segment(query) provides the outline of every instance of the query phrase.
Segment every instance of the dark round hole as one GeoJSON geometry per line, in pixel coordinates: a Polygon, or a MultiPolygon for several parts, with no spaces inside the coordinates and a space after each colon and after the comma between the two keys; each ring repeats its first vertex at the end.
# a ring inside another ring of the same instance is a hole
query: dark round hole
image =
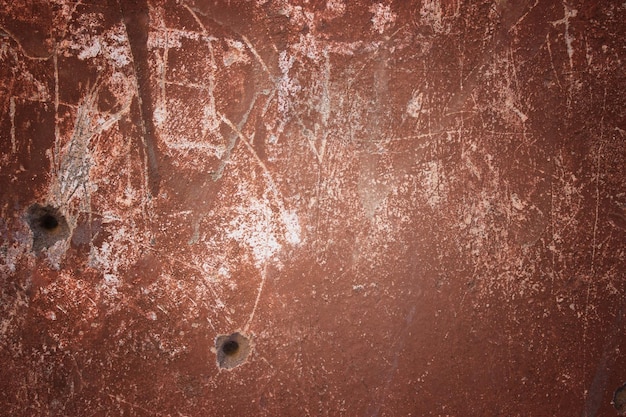
{"type": "Polygon", "coordinates": [[[29,207],[25,217],[26,221],[30,227],[33,235],[33,240],[32,251],[38,253],[43,249],[52,247],[57,242],[68,238],[70,230],[68,223],[58,208],[53,207],[49,205],[45,206],[35,203],[29,207]]]}
{"type": "Polygon", "coordinates": [[[59,223],[55,216],[51,215],[53,214],[45,214],[40,218],[39,223],[42,229],[46,230],[51,231],[57,228],[59,224],[59,223]]]}
{"type": "Polygon", "coordinates": [[[229,355],[229,356],[234,354],[238,351],[239,347],[239,344],[234,340],[230,340],[226,342],[225,342],[222,347],[222,352],[223,350],[224,354],[229,355]]]}

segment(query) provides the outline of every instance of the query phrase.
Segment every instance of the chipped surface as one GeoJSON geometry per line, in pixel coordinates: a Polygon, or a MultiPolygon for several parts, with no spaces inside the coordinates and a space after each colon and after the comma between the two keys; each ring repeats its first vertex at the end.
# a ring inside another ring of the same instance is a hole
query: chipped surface
{"type": "Polygon", "coordinates": [[[503,1],[291,1],[217,2],[161,0],[91,3],[62,1],[6,4],[0,12],[0,279],[0,404],[7,415],[240,415],[451,416],[474,415],[617,415],[626,366],[624,327],[626,252],[626,74],[626,5],[619,2],[503,1]],[[27,209],[35,204],[58,209],[67,221],[68,235],[48,247],[34,247],[27,209]],[[255,340],[244,365],[222,373],[216,363],[216,338],[241,332],[255,340]]]}

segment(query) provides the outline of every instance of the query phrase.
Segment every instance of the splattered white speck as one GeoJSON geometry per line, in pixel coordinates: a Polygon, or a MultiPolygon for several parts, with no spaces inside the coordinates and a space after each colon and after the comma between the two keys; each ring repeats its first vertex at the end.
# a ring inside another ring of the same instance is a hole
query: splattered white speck
{"type": "Polygon", "coordinates": [[[228,48],[223,55],[223,62],[226,67],[228,67],[233,64],[241,63],[246,64],[250,62],[250,58],[246,51],[245,46],[242,42],[231,39],[226,39],[226,41],[228,48]]]}
{"type": "Polygon", "coordinates": [[[83,48],[78,55],[79,60],[83,60],[95,57],[100,53],[101,49],[101,44],[99,39],[95,38],[91,44],[83,48]]]}
{"type": "Polygon", "coordinates": [[[443,15],[440,0],[425,0],[422,5],[420,11],[420,15],[423,22],[428,25],[431,26],[436,33],[440,33],[444,30],[443,19],[443,15]]]}
{"type": "Polygon", "coordinates": [[[423,103],[423,93],[414,91],[412,97],[409,101],[407,105],[407,112],[410,116],[414,118],[418,118],[421,112],[423,103]]]}
{"type": "Polygon", "coordinates": [[[515,209],[520,211],[525,209],[526,205],[515,193],[511,194],[511,201],[512,205],[515,209]]]}
{"type": "Polygon", "coordinates": [[[370,7],[369,11],[375,15],[371,19],[373,26],[373,30],[377,31],[381,34],[387,29],[392,26],[395,22],[397,15],[391,11],[391,6],[380,3],[376,3],[370,7]]]}
{"type": "Polygon", "coordinates": [[[256,200],[250,200],[247,207],[239,209],[239,215],[230,223],[230,229],[227,233],[228,237],[244,244],[251,250],[256,266],[260,268],[266,262],[280,250],[281,246],[277,239],[275,232],[276,228],[272,219],[273,215],[272,209],[262,201],[256,200]]]}
{"type": "Polygon", "coordinates": [[[286,229],[285,236],[287,242],[293,245],[298,245],[301,241],[301,236],[300,238],[301,230],[299,220],[295,212],[291,212],[283,211],[281,214],[282,220],[286,229]]]}
{"type": "Polygon", "coordinates": [[[112,274],[104,274],[104,280],[102,284],[102,287],[109,296],[117,295],[118,291],[118,287],[120,283],[119,279],[116,275],[112,274]]]}
{"type": "Polygon", "coordinates": [[[336,15],[342,15],[345,11],[346,6],[343,1],[339,0],[328,0],[326,6],[327,10],[331,12],[336,15]]]}

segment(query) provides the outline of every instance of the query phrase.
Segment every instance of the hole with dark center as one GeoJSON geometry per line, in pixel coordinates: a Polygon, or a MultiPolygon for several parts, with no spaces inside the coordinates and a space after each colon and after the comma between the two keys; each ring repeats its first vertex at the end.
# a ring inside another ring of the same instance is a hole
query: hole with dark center
{"type": "Polygon", "coordinates": [[[235,354],[239,349],[239,344],[234,340],[230,340],[226,342],[222,345],[222,350],[225,354],[230,356],[235,354]]]}
{"type": "Polygon", "coordinates": [[[40,227],[45,230],[50,231],[54,230],[58,227],[59,223],[55,216],[54,216],[50,214],[45,214],[40,218],[39,223],[40,227]]]}

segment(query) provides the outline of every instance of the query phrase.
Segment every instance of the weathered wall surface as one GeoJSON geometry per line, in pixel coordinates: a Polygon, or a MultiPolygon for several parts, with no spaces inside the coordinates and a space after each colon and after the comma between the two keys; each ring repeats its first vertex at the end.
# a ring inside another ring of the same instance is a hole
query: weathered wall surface
{"type": "Polygon", "coordinates": [[[626,4],[619,1],[294,1],[229,1],[155,0],[79,2],[5,1],[0,10],[0,412],[8,416],[221,416],[334,415],[361,416],[612,416],[626,400],[615,392],[626,380],[624,321],[626,289],[626,4]]]}

